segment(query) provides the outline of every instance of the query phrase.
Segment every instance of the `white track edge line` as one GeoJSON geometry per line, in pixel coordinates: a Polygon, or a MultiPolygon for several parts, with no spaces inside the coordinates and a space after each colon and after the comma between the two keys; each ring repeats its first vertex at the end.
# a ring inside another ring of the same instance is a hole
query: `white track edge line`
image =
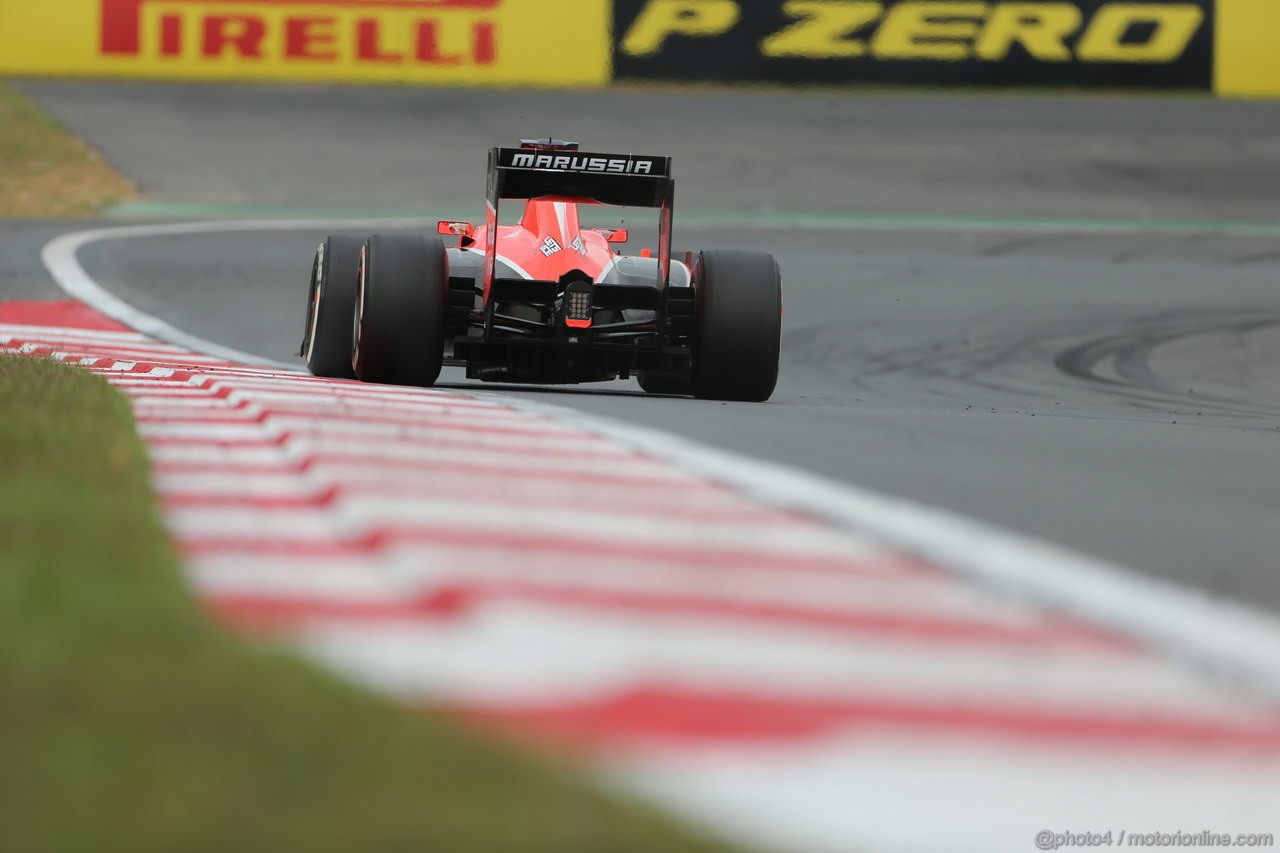
{"type": "MultiPolygon", "coordinates": [[[[1261,610],[1148,576],[1073,551],[946,511],[700,444],[675,435],[561,407],[492,392],[468,391],[468,395],[489,399],[607,437],[733,487],[760,502],[804,511],[931,561],[985,587],[1057,610],[1143,641],[1168,656],[1234,686],[1280,697],[1280,620],[1261,610]]],[[[177,223],[96,229],[57,237],[43,248],[42,259],[55,281],[69,295],[139,331],[219,358],[299,372],[297,368],[204,340],[137,309],[102,288],[80,265],[75,253],[89,243],[113,239],[238,231],[275,231],[359,227],[407,227],[406,220],[312,220],[307,219],[177,223]]]]}
{"type": "Polygon", "coordinates": [[[480,391],[469,394],[499,399],[511,406],[604,436],[730,486],[760,503],[815,515],[864,537],[924,558],[998,593],[1035,603],[1142,641],[1166,655],[1233,685],[1280,697],[1280,620],[1262,610],[1219,598],[1055,545],[934,507],[872,491],[774,463],[741,456],[660,431],[552,405],[480,391]]]}

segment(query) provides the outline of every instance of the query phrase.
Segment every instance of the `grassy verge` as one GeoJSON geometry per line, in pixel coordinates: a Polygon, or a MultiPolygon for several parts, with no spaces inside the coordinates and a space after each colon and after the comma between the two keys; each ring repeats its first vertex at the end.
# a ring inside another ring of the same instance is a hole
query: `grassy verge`
{"type": "Polygon", "coordinates": [[[69,217],[94,215],[108,205],[135,197],[131,184],[103,161],[98,153],[39,110],[35,105],[0,81],[0,217],[69,217]]]}
{"type": "Polygon", "coordinates": [[[124,398],[98,377],[58,363],[0,355],[0,757],[0,849],[19,851],[505,851],[681,851],[721,849],[642,807],[590,790],[562,768],[434,716],[410,713],[345,685],[287,655],[250,650],[209,623],[186,592],[168,539],[154,512],[144,453],[124,398]]]}

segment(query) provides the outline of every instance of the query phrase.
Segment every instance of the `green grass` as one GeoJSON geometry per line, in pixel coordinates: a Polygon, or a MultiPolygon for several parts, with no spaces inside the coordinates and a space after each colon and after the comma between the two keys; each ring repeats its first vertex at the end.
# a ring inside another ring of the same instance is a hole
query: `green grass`
{"type": "Polygon", "coordinates": [[[136,194],[132,185],[103,160],[98,153],[42,112],[29,100],[0,81],[0,217],[69,217],[94,215],[109,205],[133,198],[136,194]]]}
{"type": "Polygon", "coordinates": [[[184,587],[168,536],[156,518],[144,454],[124,398],[101,379],[78,369],[42,360],[0,355],[0,805],[0,851],[483,851],[686,851],[722,849],[645,808],[591,789],[559,762],[482,735],[441,716],[403,710],[344,684],[282,652],[250,648],[210,623],[184,587]]]}

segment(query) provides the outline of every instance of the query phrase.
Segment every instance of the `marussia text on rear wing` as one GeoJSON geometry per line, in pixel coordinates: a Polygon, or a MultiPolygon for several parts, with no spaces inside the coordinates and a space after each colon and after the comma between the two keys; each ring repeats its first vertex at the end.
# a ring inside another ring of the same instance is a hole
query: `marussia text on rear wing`
{"type": "Polygon", "coordinates": [[[537,150],[500,148],[499,165],[506,167],[540,169],[562,171],[634,175],[669,176],[670,158],[629,155],[598,154],[579,152],[564,154],[557,153],[547,154],[537,150]]]}
{"type": "Polygon", "coordinates": [[[671,177],[671,157],[583,152],[571,150],[523,147],[519,148],[493,148],[490,152],[488,197],[495,206],[500,199],[570,198],[586,203],[657,208],[671,207],[674,183],[671,177]]]}

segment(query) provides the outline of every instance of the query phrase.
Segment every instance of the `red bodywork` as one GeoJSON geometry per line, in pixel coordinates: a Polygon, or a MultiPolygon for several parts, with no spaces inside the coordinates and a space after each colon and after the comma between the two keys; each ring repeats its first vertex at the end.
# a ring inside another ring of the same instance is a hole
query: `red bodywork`
{"type": "MultiPolygon", "coordinates": [[[[554,281],[571,270],[581,270],[596,281],[616,255],[603,234],[580,226],[577,202],[540,199],[527,202],[525,210],[518,224],[511,226],[498,226],[496,254],[499,259],[533,279],[554,281]]],[[[483,252],[487,250],[486,229],[480,229],[471,248],[483,252]]]]}

